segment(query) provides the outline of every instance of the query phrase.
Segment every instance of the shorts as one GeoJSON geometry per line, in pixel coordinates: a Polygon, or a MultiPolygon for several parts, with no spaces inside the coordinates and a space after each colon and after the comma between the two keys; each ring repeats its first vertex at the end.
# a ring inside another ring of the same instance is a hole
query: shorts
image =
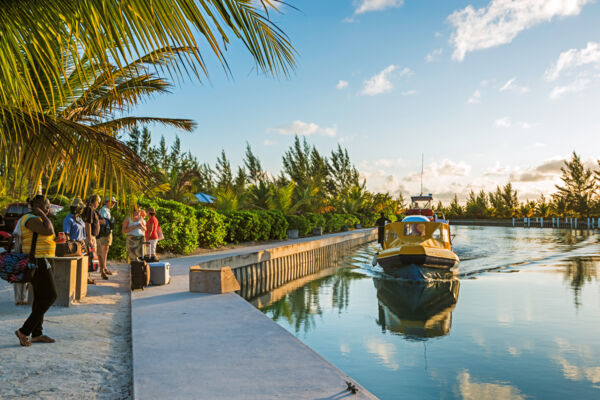
{"type": "Polygon", "coordinates": [[[99,247],[110,246],[112,245],[112,233],[111,233],[107,236],[106,236],[99,238],[96,239],[98,248],[99,247]]]}

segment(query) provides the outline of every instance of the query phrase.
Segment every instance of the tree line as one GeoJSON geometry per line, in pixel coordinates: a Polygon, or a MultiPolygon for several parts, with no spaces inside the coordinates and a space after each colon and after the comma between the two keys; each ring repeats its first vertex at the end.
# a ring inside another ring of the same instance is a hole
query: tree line
{"type": "Polygon", "coordinates": [[[471,190],[464,205],[460,204],[456,194],[449,205],[445,206],[440,202],[436,205],[437,210],[445,213],[448,218],[491,218],[534,217],[575,217],[584,218],[600,215],[600,196],[598,192],[600,185],[600,170],[594,171],[590,168],[586,168],[578,154],[573,152],[570,159],[565,162],[561,169],[561,178],[562,184],[556,185],[556,191],[547,198],[543,193],[538,199],[519,202],[518,193],[510,181],[502,186],[497,186],[494,191],[488,192],[482,190],[478,192],[471,190]]]}

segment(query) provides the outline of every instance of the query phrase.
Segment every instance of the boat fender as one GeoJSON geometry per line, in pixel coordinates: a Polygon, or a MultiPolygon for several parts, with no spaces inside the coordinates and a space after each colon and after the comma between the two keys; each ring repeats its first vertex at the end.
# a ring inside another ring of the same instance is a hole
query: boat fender
{"type": "Polygon", "coordinates": [[[376,253],[373,257],[372,262],[372,266],[376,266],[377,264],[377,259],[378,253],[376,253]]]}

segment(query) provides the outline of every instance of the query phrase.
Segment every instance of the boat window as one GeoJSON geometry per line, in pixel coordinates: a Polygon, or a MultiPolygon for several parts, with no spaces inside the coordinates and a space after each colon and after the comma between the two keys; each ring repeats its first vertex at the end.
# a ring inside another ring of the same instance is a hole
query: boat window
{"type": "Polygon", "coordinates": [[[425,224],[421,223],[417,224],[416,223],[413,223],[409,224],[405,224],[404,231],[404,236],[425,236],[426,231],[425,224]]]}
{"type": "Polygon", "coordinates": [[[432,237],[434,239],[441,240],[442,236],[442,232],[441,234],[442,228],[439,229],[437,229],[433,232],[432,237]]]}

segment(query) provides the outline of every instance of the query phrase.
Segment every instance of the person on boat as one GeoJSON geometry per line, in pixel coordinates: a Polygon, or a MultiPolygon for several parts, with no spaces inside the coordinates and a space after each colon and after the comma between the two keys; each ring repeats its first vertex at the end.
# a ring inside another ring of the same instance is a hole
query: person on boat
{"type": "Polygon", "coordinates": [[[19,340],[21,346],[30,346],[32,342],[52,343],[56,341],[43,333],[42,326],[45,313],[57,298],[57,292],[49,260],[55,257],[56,244],[54,239],[55,235],[53,225],[48,216],[50,212],[50,203],[43,195],[37,195],[28,202],[32,211],[21,219],[22,251],[27,254],[33,245],[35,232],[35,262],[37,266],[33,275],[32,284],[34,297],[32,307],[32,312],[22,326],[15,333],[19,340]]]}
{"type": "Polygon", "coordinates": [[[384,242],[384,234],[385,226],[387,223],[391,223],[391,220],[387,218],[384,212],[380,212],[380,218],[376,220],[376,225],[378,228],[378,242],[383,248],[384,242]]]}

